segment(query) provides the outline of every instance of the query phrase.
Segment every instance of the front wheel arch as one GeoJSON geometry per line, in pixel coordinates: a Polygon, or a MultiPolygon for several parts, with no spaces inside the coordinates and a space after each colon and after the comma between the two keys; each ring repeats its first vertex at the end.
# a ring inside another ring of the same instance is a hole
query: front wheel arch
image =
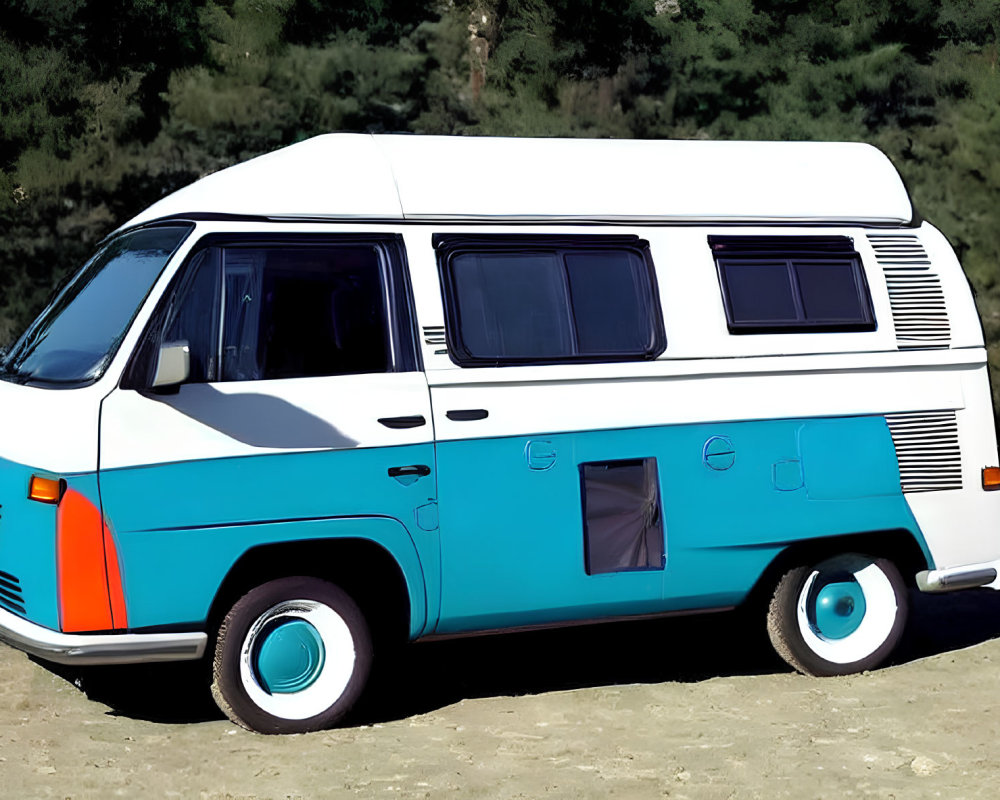
{"type": "Polygon", "coordinates": [[[224,617],[236,601],[248,591],[271,580],[297,575],[314,577],[337,585],[350,595],[360,608],[368,621],[376,647],[394,646],[409,639],[413,624],[411,608],[411,588],[396,558],[381,545],[369,539],[353,538],[332,538],[289,541],[256,546],[245,552],[230,569],[215,595],[207,620],[209,633],[217,631],[224,617]]]}

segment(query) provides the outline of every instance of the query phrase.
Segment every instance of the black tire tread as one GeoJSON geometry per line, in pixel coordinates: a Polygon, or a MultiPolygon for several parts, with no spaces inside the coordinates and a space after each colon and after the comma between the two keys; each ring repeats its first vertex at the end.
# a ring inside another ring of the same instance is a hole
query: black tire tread
{"type": "Polygon", "coordinates": [[[808,567],[797,567],[785,573],[778,582],[769,604],[766,621],[768,635],[774,649],[782,659],[798,672],[807,675],[819,676],[797,657],[789,641],[789,633],[797,624],[795,608],[800,587],[810,571],[808,567]]]}

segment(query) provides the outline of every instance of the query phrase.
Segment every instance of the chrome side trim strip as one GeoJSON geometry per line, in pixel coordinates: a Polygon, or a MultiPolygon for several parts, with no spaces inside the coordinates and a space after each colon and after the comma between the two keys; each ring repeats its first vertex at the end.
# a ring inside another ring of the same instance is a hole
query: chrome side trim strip
{"type": "Polygon", "coordinates": [[[0,608],[0,641],[41,659],[57,663],[86,665],[138,663],[200,659],[204,653],[207,643],[207,634],[201,632],[183,633],[121,634],[67,634],[45,628],[0,608]]]}

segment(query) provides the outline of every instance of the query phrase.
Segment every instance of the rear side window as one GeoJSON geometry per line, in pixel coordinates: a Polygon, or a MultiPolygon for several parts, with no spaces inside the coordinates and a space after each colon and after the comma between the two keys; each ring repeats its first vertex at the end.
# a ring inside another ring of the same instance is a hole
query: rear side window
{"type": "Polygon", "coordinates": [[[870,297],[859,255],[848,237],[795,237],[708,236],[708,241],[716,261],[730,333],[868,331],[877,329],[870,297]]]}
{"type": "Polygon", "coordinates": [[[444,294],[449,350],[453,360],[464,366],[494,366],[555,363],[570,361],[620,361],[654,359],[666,346],[648,243],[633,237],[497,236],[436,236],[435,241],[444,294]]]}

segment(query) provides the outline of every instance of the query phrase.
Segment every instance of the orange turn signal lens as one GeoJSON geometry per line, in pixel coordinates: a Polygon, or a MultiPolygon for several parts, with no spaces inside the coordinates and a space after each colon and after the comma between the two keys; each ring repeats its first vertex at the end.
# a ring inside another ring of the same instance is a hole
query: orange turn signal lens
{"type": "Polygon", "coordinates": [[[1000,467],[984,467],[982,471],[982,483],[983,489],[988,491],[1000,489],[1000,467]]]}
{"type": "Polygon", "coordinates": [[[62,480],[42,477],[37,475],[33,475],[30,481],[28,497],[33,500],[45,503],[54,504],[58,503],[61,498],[64,484],[62,480]]]}

